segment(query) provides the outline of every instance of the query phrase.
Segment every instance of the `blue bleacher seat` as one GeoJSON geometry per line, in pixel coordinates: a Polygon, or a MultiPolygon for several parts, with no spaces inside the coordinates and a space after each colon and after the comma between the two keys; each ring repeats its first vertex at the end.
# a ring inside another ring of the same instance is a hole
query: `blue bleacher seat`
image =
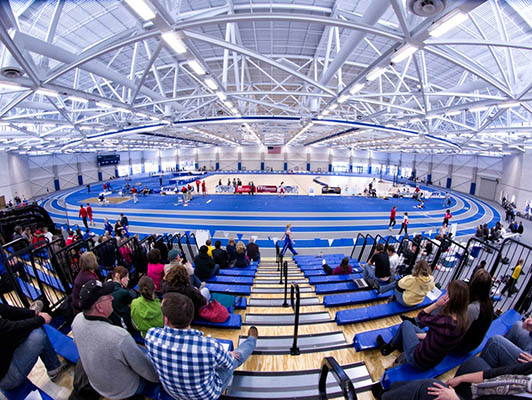
{"type": "Polygon", "coordinates": [[[35,300],[41,297],[41,292],[38,288],[34,287],[32,283],[30,282],[28,283],[17,277],[20,286],[22,291],[25,296],[32,300],[35,300]]]}
{"type": "Polygon", "coordinates": [[[247,296],[251,294],[251,285],[234,285],[222,283],[207,283],[207,288],[212,292],[216,292],[236,295],[240,295],[247,296]]]}
{"type": "Polygon", "coordinates": [[[246,309],[247,307],[247,298],[245,297],[238,297],[235,303],[235,309],[246,309]]]}
{"type": "Polygon", "coordinates": [[[388,369],[384,374],[381,381],[384,388],[389,388],[390,385],[395,382],[407,381],[420,379],[433,378],[442,374],[458,366],[482,350],[489,338],[496,335],[504,335],[510,329],[513,324],[521,319],[521,315],[512,309],[504,313],[492,323],[483,341],[476,349],[465,355],[457,355],[449,354],[435,367],[426,371],[420,371],[415,369],[408,364],[404,364],[394,368],[388,369]]]}
{"type": "MultiPolygon", "coordinates": [[[[2,392],[8,400],[17,400],[26,399],[32,392],[37,391],[39,396],[43,400],[53,400],[53,398],[33,384],[29,379],[26,379],[23,384],[14,389],[8,390],[2,390],[2,392]]],[[[39,398],[37,397],[31,397],[34,398],[39,398]]]]}
{"type": "Polygon", "coordinates": [[[230,314],[230,316],[226,322],[222,323],[217,323],[204,320],[196,319],[192,321],[192,325],[205,326],[218,328],[235,329],[240,329],[242,323],[242,319],[240,314],[230,314]]]}
{"type": "Polygon", "coordinates": [[[253,285],[254,278],[252,277],[242,276],[220,275],[216,275],[208,280],[207,282],[214,283],[240,284],[241,285],[253,285]]]}
{"type": "MultiPolygon", "coordinates": [[[[396,302],[393,302],[385,304],[381,304],[368,307],[339,311],[336,313],[335,320],[338,325],[342,325],[349,324],[371,320],[382,318],[404,313],[425,307],[431,304],[434,301],[426,297],[423,302],[415,306],[406,308],[396,302]]],[[[443,290],[442,294],[446,292],[443,290]]]]}
{"type": "MultiPolygon", "coordinates": [[[[37,275],[39,279],[42,283],[46,284],[63,293],[65,293],[65,291],[59,279],[42,271],[37,269],[37,275]]],[[[35,274],[33,268],[32,268],[28,266],[26,268],[27,273],[32,277],[35,278],[35,274]]]]}
{"type": "Polygon", "coordinates": [[[55,328],[48,324],[44,324],[43,327],[49,338],[52,345],[57,353],[67,360],[75,364],[78,360],[79,354],[73,339],[70,337],[64,334],[55,328]]]}
{"type": "Polygon", "coordinates": [[[356,304],[378,300],[386,299],[393,295],[393,291],[389,291],[382,293],[382,294],[375,290],[370,290],[368,291],[358,291],[360,292],[324,296],[324,301],[323,303],[325,307],[335,307],[345,305],[349,305],[356,304]]]}
{"type": "Polygon", "coordinates": [[[355,279],[362,279],[364,275],[360,274],[348,274],[344,275],[335,275],[317,276],[309,277],[309,284],[313,285],[327,283],[343,282],[348,281],[352,281],[355,279]]]}
{"type": "MultiPolygon", "coordinates": [[[[395,325],[393,326],[359,333],[354,336],[353,345],[357,351],[364,351],[376,348],[377,347],[376,340],[377,336],[381,335],[386,342],[390,342],[393,336],[399,327],[401,325],[395,325]]],[[[427,328],[423,329],[427,331],[427,328]]]]}
{"type": "Polygon", "coordinates": [[[233,268],[231,269],[221,269],[218,273],[218,275],[243,276],[249,276],[254,277],[256,273],[256,270],[246,269],[233,268]]]}
{"type": "Polygon", "coordinates": [[[348,282],[344,282],[324,284],[319,284],[315,286],[315,290],[316,294],[335,293],[339,292],[354,291],[360,290],[356,284],[352,281],[348,282]]]}

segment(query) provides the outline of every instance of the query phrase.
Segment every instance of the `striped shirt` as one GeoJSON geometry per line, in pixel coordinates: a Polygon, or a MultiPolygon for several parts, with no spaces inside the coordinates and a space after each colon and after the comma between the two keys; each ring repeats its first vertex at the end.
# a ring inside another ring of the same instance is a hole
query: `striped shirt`
{"type": "Polygon", "coordinates": [[[233,356],[224,349],[222,345],[213,339],[204,337],[202,332],[192,329],[176,329],[166,326],[162,328],[150,328],[145,338],[146,348],[158,374],[163,387],[174,399],[183,400],[214,400],[219,398],[222,393],[223,383],[216,369],[223,368],[227,369],[233,367],[233,356]]]}
{"type": "Polygon", "coordinates": [[[461,332],[457,330],[457,323],[451,317],[439,314],[431,315],[422,311],[418,314],[418,318],[421,324],[429,328],[426,337],[417,346],[415,350],[414,357],[417,364],[424,369],[430,369],[439,363],[445,356],[451,350],[458,345],[465,332],[461,332]]]}

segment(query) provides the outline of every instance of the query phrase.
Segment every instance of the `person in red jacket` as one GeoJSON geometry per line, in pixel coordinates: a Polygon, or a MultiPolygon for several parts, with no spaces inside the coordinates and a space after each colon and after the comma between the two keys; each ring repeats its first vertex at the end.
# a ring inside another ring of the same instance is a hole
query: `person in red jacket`
{"type": "Polygon", "coordinates": [[[0,389],[7,390],[13,389],[21,385],[33,368],[39,356],[47,370],[49,378],[53,381],[57,381],[67,365],[60,362],[52,345],[46,333],[41,327],[45,324],[50,324],[52,317],[48,314],[40,311],[15,307],[0,303],[0,340],[2,344],[0,351],[0,389]]]}
{"type": "Polygon", "coordinates": [[[395,225],[396,223],[396,209],[397,209],[396,205],[394,205],[391,210],[390,217],[389,227],[389,231],[391,231],[395,225]]]}
{"type": "Polygon", "coordinates": [[[452,217],[452,216],[449,209],[447,209],[445,214],[444,217],[442,225],[441,233],[445,233],[447,229],[449,222],[449,221],[452,217]]]}
{"type": "Polygon", "coordinates": [[[200,192],[200,181],[198,178],[195,182],[197,190],[198,195],[200,192]]]}
{"type": "Polygon", "coordinates": [[[90,207],[90,203],[87,203],[86,208],[88,218],[91,226],[96,226],[94,225],[93,216],[93,211],[91,205],[90,207]]]}
{"type": "Polygon", "coordinates": [[[202,189],[202,193],[204,197],[205,196],[207,195],[206,183],[205,180],[201,182],[203,183],[201,185],[202,189]]]}
{"type": "Polygon", "coordinates": [[[80,205],[80,209],[78,215],[83,221],[84,226],[85,224],[86,229],[89,229],[87,221],[87,214],[88,216],[87,210],[82,206],[84,205],[80,205]]]}

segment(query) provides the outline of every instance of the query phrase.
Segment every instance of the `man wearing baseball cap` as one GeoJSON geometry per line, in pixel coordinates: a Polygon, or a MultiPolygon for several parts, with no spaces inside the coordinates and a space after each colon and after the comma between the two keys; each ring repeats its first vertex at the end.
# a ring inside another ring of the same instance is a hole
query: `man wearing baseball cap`
{"type": "Polygon", "coordinates": [[[101,395],[112,400],[128,398],[141,393],[150,386],[150,382],[158,382],[158,376],[150,360],[143,351],[139,348],[130,334],[125,329],[112,325],[108,318],[113,311],[112,298],[113,282],[102,283],[96,280],[90,280],[84,284],[80,292],[80,307],[83,312],[77,315],[72,324],[72,331],[79,353],[82,365],[92,387],[101,395]]]}

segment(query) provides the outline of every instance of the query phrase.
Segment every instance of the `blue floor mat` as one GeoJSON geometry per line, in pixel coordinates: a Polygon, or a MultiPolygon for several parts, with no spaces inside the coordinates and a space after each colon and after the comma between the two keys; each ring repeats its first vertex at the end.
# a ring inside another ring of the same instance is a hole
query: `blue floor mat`
{"type": "Polygon", "coordinates": [[[361,291],[359,292],[324,296],[324,300],[323,303],[325,307],[334,307],[346,305],[350,305],[374,301],[387,299],[393,295],[393,291],[389,291],[381,294],[374,290],[369,290],[367,291],[361,291]]]}

